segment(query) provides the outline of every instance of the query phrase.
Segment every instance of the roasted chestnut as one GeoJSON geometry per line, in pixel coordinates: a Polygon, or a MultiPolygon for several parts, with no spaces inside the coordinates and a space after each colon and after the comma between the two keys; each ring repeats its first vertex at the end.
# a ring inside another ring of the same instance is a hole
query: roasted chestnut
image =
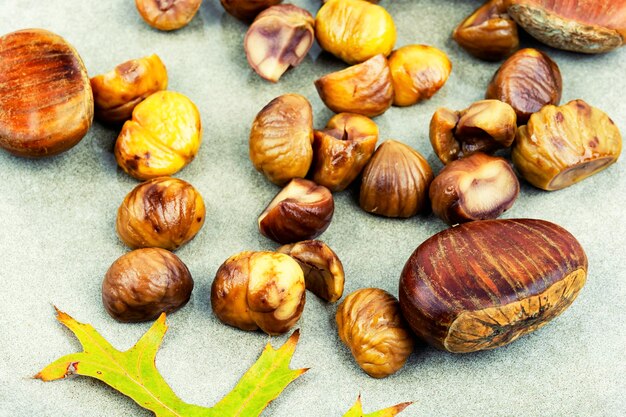
{"type": "Polygon", "coordinates": [[[147,24],[154,28],[165,31],[169,31],[179,29],[187,25],[193,18],[202,4],[202,0],[135,0],[136,6],[139,13],[147,24]]]}
{"type": "Polygon", "coordinates": [[[252,21],[259,13],[268,8],[282,2],[282,0],[220,0],[221,4],[227,13],[243,21],[252,21]]]}

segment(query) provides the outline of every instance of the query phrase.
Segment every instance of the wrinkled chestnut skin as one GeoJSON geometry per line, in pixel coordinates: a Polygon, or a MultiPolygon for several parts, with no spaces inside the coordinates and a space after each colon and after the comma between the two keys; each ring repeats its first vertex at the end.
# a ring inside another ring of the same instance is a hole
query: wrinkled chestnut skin
{"type": "Polygon", "coordinates": [[[143,183],[134,188],[125,198],[118,210],[116,228],[118,235],[123,242],[131,248],[156,247],[170,250],[174,250],[193,239],[205,222],[205,207],[202,197],[192,185],[182,180],[168,177],[161,177],[143,183]]]}
{"type": "Polygon", "coordinates": [[[255,168],[262,173],[272,182],[278,185],[283,185],[294,178],[304,178],[309,170],[313,157],[312,145],[313,137],[313,118],[311,105],[305,97],[297,94],[285,94],[274,99],[263,108],[256,116],[251,129],[249,140],[249,150],[250,158],[255,168]]]}
{"type": "Polygon", "coordinates": [[[461,153],[461,148],[460,143],[454,138],[454,133],[460,117],[459,112],[453,111],[446,108],[438,108],[431,119],[429,135],[431,144],[435,153],[444,164],[448,164],[452,161],[457,159],[461,153]]]}
{"type": "Polygon", "coordinates": [[[494,219],[510,208],[518,197],[520,186],[518,179],[507,161],[502,158],[490,156],[482,153],[477,153],[465,158],[454,161],[444,167],[430,185],[429,194],[434,214],[450,225],[476,220],[494,219]]]}
{"type": "Polygon", "coordinates": [[[211,303],[214,314],[224,323],[242,330],[251,331],[260,329],[271,336],[288,332],[300,318],[305,304],[305,284],[302,270],[296,261],[288,255],[271,252],[242,252],[226,260],[217,271],[211,290],[211,303]]]}
{"type": "Polygon", "coordinates": [[[55,155],[73,147],[85,136],[92,124],[94,111],[93,97],[86,69],[80,57],[74,48],[61,37],[49,31],[38,29],[28,29],[10,33],[0,37],[0,147],[15,155],[25,157],[43,157],[55,155]]]}
{"type": "Polygon", "coordinates": [[[187,25],[193,18],[202,4],[202,0],[135,0],[136,6],[139,13],[145,22],[152,27],[164,31],[170,31],[179,29],[187,25]]]}
{"type": "Polygon", "coordinates": [[[345,345],[349,347],[358,365],[370,376],[376,378],[383,378],[395,373],[403,367],[414,348],[414,341],[406,323],[402,317],[398,301],[395,297],[383,290],[375,288],[365,288],[351,293],[340,305],[336,314],[336,321],[340,338],[345,345]]]}
{"type": "Polygon", "coordinates": [[[421,154],[405,144],[392,140],[386,140],[376,151],[363,172],[359,203],[362,209],[373,214],[389,217],[395,217],[408,218],[428,209],[428,188],[433,179],[433,173],[427,161],[421,154]]]}
{"type": "Polygon", "coordinates": [[[145,248],[135,250],[122,256],[112,264],[105,276],[102,286],[102,299],[107,312],[115,319],[122,322],[138,322],[156,319],[163,312],[170,313],[182,307],[189,301],[194,285],[190,272],[184,263],[174,254],[166,250],[158,248],[145,248]]]}
{"type": "Polygon", "coordinates": [[[221,4],[227,13],[242,21],[247,22],[252,21],[259,13],[268,8],[282,2],[282,0],[220,0],[221,4]]]}
{"type": "Polygon", "coordinates": [[[488,61],[499,61],[509,56],[519,48],[519,38],[517,24],[507,13],[507,0],[489,0],[477,9],[458,26],[453,33],[453,39],[468,52],[477,58],[488,61]]]}
{"type": "Polygon", "coordinates": [[[524,179],[536,187],[550,191],[565,188],[601,171],[618,160],[622,147],[622,139],[620,131],[611,119],[602,111],[589,105],[581,100],[575,100],[559,107],[549,105],[531,116],[528,125],[520,127],[512,152],[513,163],[524,179]]]}
{"type": "Polygon", "coordinates": [[[318,237],[329,227],[334,211],[334,200],[330,190],[309,180],[295,178],[277,194],[258,219],[258,226],[261,234],[281,244],[285,244],[318,237]]]}
{"type": "Polygon", "coordinates": [[[562,78],[558,65],[546,54],[536,49],[526,48],[517,52],[504,62],[495,74],[486,92],[486,98],[500,100],[512,106],[516,113],[518,124],[525,124],[532,114],[540,110],[548,104],[558,105],[560,101],[562,92],[562,78]]]}
{"type": "Polygon", "coordinates": [[[496,348],[512,342],[518,338],[543,326],[570,306],[585,283],[587,271],[587,260],[584,250],[572,235],[561,227],[547,221],[527,219],[510,220],[489,220],[466,223],[439,233],[422,243],[407,261],[400,278],[399,299],[403,315],[415,333],[434,347],[456,353],[464,353],[496,348]]]}
{"type": "Polygon", "coordinates": [[[350,113],[340,113],[331,118],[324,130],[314,132],[313,152],[314,150],[313,179],[317,184],[325,186],[334,192],[342,191],[349,186],[360,173],[371,157],[375,150],[378,137],[378,127],[372,120],[364,116],[350,113]]]}

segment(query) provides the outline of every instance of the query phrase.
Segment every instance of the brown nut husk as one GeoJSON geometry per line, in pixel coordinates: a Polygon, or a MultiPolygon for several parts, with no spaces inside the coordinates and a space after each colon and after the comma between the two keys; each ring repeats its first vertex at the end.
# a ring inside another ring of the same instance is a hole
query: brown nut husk
{"type": "Polygon", "coordinates": [[[202,0],[135,0],[136,6],[139,13],[145,22],[152,27],[164,31],[170,31],[179,29],[187,25],[193,18],[202,4],[202,0]]]}
{"type": "Polygon", "coordinates": [[[167,177],[162,177],[148,181],[137,186],[127,195],[118,210],[116,224],[116,228],[118,235],[123,242],[131,248],[156,247],[171,250],[177,249],[195,237],[205,222],[205,206],[201,195],[191,184],[179,179],[167,177]]]}
{"type": "Polygon", "coordinates": [[[488,0],[463,21],[453,32],[453,39],[465,50],[477,58],[488,61],[499,61],[509,56],[519,48],[519,38],[517,24],[507,13],[507,0],[488,0]]]}
{"type": "Polygon", "coordinates": [[[449,352],[464,353],[496,348],[512,342],[524,335],[540,328],[559,315],[572,304],[585,283],[587,272],[587,256],[578,241],[568,232],[555,224],[540,220],[518,219],[514,220],[489,220],[466,223],[440,232],[421,244],[407,261],[400,278],[399,299],[403,315],[416,335],[435,347],[449,352]]]}
{"type": "Polygon", "coordinates": [[[430,98],[444,86],[448,79],[452,69],[452,64],[444,52],[436,48],[425,45],[407,45],[392,52],[389,58],[389,63],[394,93],[393,104],[397,106],[409,106],[430,98]]]}
{"type": "Polygon", "coordinates": [[[305,304],[305,283],[302,269],[294,259],[287,255],[273,252],[242,252],[226,260],[217,271],[211,290],[211,303],[214,314],[224,323],[243,330],[252,331],[260,329],[271,336],[288,332],[300,318],[305,304]]]}
{"type": "Polygon", "coordinates": [[[306,10],[290,4],[272,6],[259,14],[247,31],[244,41],[244,47],[248,62],[255,72],[265,79],[276,83],[289,68],[298,66],[306,56],[314,41],[314,20],[311,14],[306,10]]]}
{"type": "Polygon", "coordinates": [[[73,147],[85,136],[92,124],[94,111],[93,98],[88,76],[84,64],[75,49],[61,37],[51,32],[40,29],[28,29],[10,33],[0,37],[0,147],[15,155],[25,157],[43,157],[55,155],[73,147]]]}
{"type": "Polygon", "coordinates": [[[547,54],[532,48],[526,48],[517,52],[504,62],[495,74],[486,92],[486,98],[500,100],[512,106],[516,113],[518,124],[525,124],[533,113],[537,112],[546,105],[558,105],[560,101],[562,92],[562,77],[558,66],[547,54]]]}
{"type": "Polygon", "coordinates": [[[378,127],[372,120],[364,116],[350,113],[340,113],[331,118],[324,130],[314,132],[314,141],[313,145],[314,161],[312,171],[313,179],[316,183],[324,186],[335,192],[341,191],[348,187],[360,173],[371,157],[374,152],[378,138],[378,127]]]}
{"type": "Polygon", "coordinates": [[[361,114],[370,117],[379,116],[392,106],[394,95],[391,74],[387,60],[383,55],[378,55],[364,62],[340,71],[328,74],[315,81],[315,86],[322,101],[333,111],[337,113],[345,112],[361,114]]]}
{"type": "Polygon", "coordinates": [[[349,347],[358,365],[370,376],[376,378],[383,378],[395,373],[403,367],[414,348],[414,341],[406,323],[402,317],[398,301],[395,297],[383,290],[375,288],[366,288],[351,293],[340,305],[336,314],[336,321],[340,338],[345,345],[349,347]]]}
{"type": "Polygon", "coordinates": [[[226,11],[228,13],[240,20],[247,22],[251,21],[260,13],[264,10],[270,7],[278,4],[282,2],[282,0],[220,0],[221,4],[226,11]]]}
{"type": "Polygon", "coordinates": [[[91,78],[91,85],[93,92],[96,118],[106,123],[119,123],[131,118],[132,112],[136,105],[152,94],[167,88],[168,79],[166,69],[160,58],[155,53],[154,55],[127,61],[117,66],[112,71],[91,78]]]}
{"type": "Polygon", "coordinates": [[[477,153],[465,158],[447,164],[430,185],[429,195],[434,213],[447,223],[452,225],[475,220],[495,219],[512,206],[519,195],[520,185],[518,179],[507,161],[502,158],[490,156],[482,153],[477,153]]]}
{"type": "Polygon", "coordinates": [[[258,218],[258,226],[261,234],[279,243],[285,244],[318,237],[329,227],[334,211],[334,200],[330,191],[325,187],[308,180],[296,178],[284,187],[274,198],[258,218]]]}
{"type": "Polygon", "coordinates": [[[249,147],[250,158],[255,168],[262,173],[272,182],[278,185],[283,185],[294,178],[304,178],[309,170],[313,157],[312,145],[313,139],[313,118],[311,105],[305,97],[297,94],[285,94],[274,99],[263,108],[257,115],[253,123],[250,134],[249,147]]]}
{"type": "Polygon", "coordinates": [[[189,301],[194,285],[190,272],[184,263],[174,254],[166,250],[158,248],[145,248],[135,250],[122,256],[112,264],[105,276],[102,286],[102,301],[108,313],[117,320],[123,322],[137,322],[154,320],[163,312],[170,313],[182,307],[189,301]]]}
{"type": "Polygon", "coordinates": [[[618,160],[622,147],[622,139],[619,129],[605,113],[581,100],[575,100],[559,107],[548,105],[540,111],[532,115],[527,125],[520,128],[512,151],[512,159],[516,168],[526,180],[536,187],[550,191],[565,188],[601,171],[618,160]]]}
{"type": "Polygon", "coordinates": [[[392,140],[387,140],[379,146],[366,167],[363,173],[359,202],[362,209],[373,214],[389,217],[396,217],[407,218],[429,209],[428,194],[428,188],[433,179],[433,173],[426,159],[418,152],[405,144],[392,140]]]}
{"type": "Polygon", "coordinates": [[[281,246],[276,252],[287,254],[296,260],[302,269],[307,289],[326,301],[333,303],[340,299],[343,293],[345,278],[343,266],[335,252],[323,242],[316,240],[307,240],[293,244],[281,246]]]}

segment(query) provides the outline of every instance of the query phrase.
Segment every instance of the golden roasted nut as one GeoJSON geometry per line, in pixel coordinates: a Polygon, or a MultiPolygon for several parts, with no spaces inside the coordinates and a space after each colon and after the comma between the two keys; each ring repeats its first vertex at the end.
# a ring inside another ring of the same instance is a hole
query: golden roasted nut
{"type": "Polygon", "coordinates": [[[442,88],[448,79],[452,68],[452,64],[444,52],[436,48],[425,45],[408,45],[393,51],[389,58],[389,64],[393,86],[394,94],[393,104],[397,106],[409,106],[426,99],[430,98],[442,88]]]}
{"type": "Polygon", "coordinates": [[[198,191],[190,184],[182,180],[168,177],[161,177],[150,180],[135,187],[125,198],[118,210],[116,228],[118,235],[123,242],[131,248],[158,247],[170,250],[174,250],[193,239],[205,222],[205,206],[202,198],[198,191]]]}
{"type": "Polygon", "coordinates": [[[431,183],[429,193],[433,211],[438,216],[447,223],[452,225],[469,221],[492,219],[499,217],[502,213],[512,207],[519,193],[520,187],[518,179],[507,161],[502,158],[490,156],[482,153],[476,153],[468,157],[454,161],[447,165],[431,183]]]}
{"type": "Polygon", "coordinates": [[[154,54],[150,56],[131,60],[118,65],[110,72],[91,78],[91,85],[93,92],[95,107],[95,114],[98,119],[104,122],[114,123],[123,122],[131,117],[134,107],[150,95],[158,91],[166,90],[168,81],[167,72],[165,67],[158,55],[154,54]]]}
{"type": "Polygon", "coordinates": [[[364,116],[350,113],[340,113],[331,118],[324,130],[315,131],[313,144],[314,162],[312,171],[313,179],[316,183],[324,186],[335,192],[341,191],[348,187],[360,173],[371,157],[374,152],[378,138],[378,127],[372,120],[364,116]]]}
{"type": "Polygon", "coordinates": [[[392,105],[394,96],[391,74],[387,60],[383,55],[378,55],[364,62],[340,71],[328,74],[315,81],[315,85],[320,97],[327,107],[337,113],[345,112],[361,114],[370,117],[378,116],[386,111],[392,105]]]}
{"type": "Polygon", "coordinates": [[[446,108],[438,108],[434,114],[430,123],[430,130],[429,134],[431,144],[436,154],[443,163],[447,164],[454,160],[456,160],[461,152],[460,143],[454,138],[454,132],[459,120],[459,112],[453,111],[446,108]]]}
{"type": "Polygon", "coordinates": [[[182,94],[169,91],[161,91],[151,95],[135,107],[132,114],[132,120],[125,122],[115,145],[115,156],[120,167],[130,175],[138,179],[142,180],[171,175],[177,172],[194,159],[199,149],[202,138],[201,122],[198,110],[192,101],[182,94]]]}
{"type": "Polygon", "coordinates": [[[162,312],[170,313],[184,306],[189,300],[194,286],[194,282],[186,265],[174,254],[166,250],[158,248],[146,248],[134,250],[120,257],[112,264],[105,276],[102,286],[102,301],[108,313],[117,320],[123,322],[138,322],[156,319],[162,312]]]}
{"type": "Polygon", "coordinates": [[[361,0],[329,0],[319,10],[315,20],[315,34],[321,48],[350,64],[360,63],[380,54],[385,56],[389,55],[393,48],[396,40],[396,29],[392,18],[383,7],[361,0]]]}
{"type": "Polygon", "coordinates": [[[405,144],[392,140],[388,140],[380,145],[370,160],[363,173],[362,182],[360,190],[360,205],[362,209],[368,212],[388,217],[400,217],[405,218],[413,216],[429,208],[428,199],[428,188],[433,179],[433,173],[426,159],[418,152],[405,144]]]}
{"type": "Polygon", "coordinates": [[[295,259],[303,270],[306,288],[319,297],[329,302],[334,302],[340,299],[343,293],[345,277],[342,263],[334,252],[323,242],[316,240],[307,240],[293,244],[281,246],[277,251],[288,255],[295,259]]]}
{"type": "Polygon", "coordinates": [[[164,31],[170,31],[182,28],[190,22],[196,14],[202,3],[202,0],[135,0],[136,6],[139,13],[145,22],[152,27],[164,31]]]}
{"type": "Polygon", "coordinates": [[[302,269],[296,261],[288,255],[272,252],[243,252],[229,258],[218,269],[211,290],[211,303],[214,314],[224,323],[243,330],[251,331],[259,329],[270,335],[282,334],[290,330],[300,318],[305,304],[305,283],[302,269]]]}
{"type": "Polygon", "coordinates": [[[279,243],[286,244],[308,239],[316,238],[326,230],[330,224],[334,211],[334,200],[330,191],[325,187],[308,180],[297,178],[289,183],[276,195],[258,219],[258,226],[261,234],[279,243]]]}
{"type": "Polygon", "coordinates": [[[531,116],[528,125],[520,127],[512,152],[512,159],[516,168],[524,178],[534,186],[549,191],[562,189],[580,181],[606,168],[618,160],[622,147],[622,138],[619,130],[612,120],[602,111],[589,105],[581,100],[575,100],[559,107],[549,105],[531,116]]]}
{"type": "Polygon", "coordinates": [[[247,31],[244,41],[244,47],[248,62],[255,72],[263,78],[276,83],[289,68],[298,66],[306,56],[314,41],[314,20],[311,14],[306,10],[290,4],[272,6],[259,14],[247,31]]]}
{"type": "Polygon", "coordinates": [[[0,147],[15,155],[25,157],[42,157],[51,156],[67,150],[75,145],[85,136],[92,124],[94,111],[92,91],[84,64],[75,49],[61,37],[49,31],[38,29],[28,29],[10,33],[0,37],[0,147]]]}
{"type": "Polygon", "coordinates": [[[353,292],[342,302],[337,311],[336,316],[339,337],[345,345],[349,347],[358,365],[370,376],[376,378],[383,378],[395,373],[403,367],[414,348],[413,338],[402,316],[398,301],[395,297],[383,290],[375,288],[367,288],[353,292]]]}
{"type": "Polygon", "coordinates": [[[278,4],[282,2],[282,0],[220,0],[221,3],[226,12],[239,19],[246,22],[251,21],[261,12],[265,9],[278,4]]]}
{"type": "Polygon", "coordinates": [[[458,26],[453,33],[453,39],[468,52],[478,58],[489,61],[498,61],[509,56],[519,48],[519,40],[517,24],[507,13],[507,0],[489,0],[477,9],[458,26]]]}
{"type": "Polygon", "coordinates": [[[253,123],[250,134],[249,143],[250,158],[255,168],[266,176],[269,180],[278,185],[283,185],[292,179],[305,177],[310,167],[313,157],[312,145],[313,137],[313,118],[311,105],[305,97],[297,94],[285,94],[274,99],[263,108],[257,115],[253,123]]]}
{"type": "Polygon", "coordinates": [[[518,125],[525,124],[532,114],[549,104],[558,105],[561,99],[562,87],[562,78],[558,65],[546,54],[536,49],[526,48],[517,52],[504,62],[495,74],[487,90],[486,98],[500,100],[512,106],[516,113],[518,125]]]}

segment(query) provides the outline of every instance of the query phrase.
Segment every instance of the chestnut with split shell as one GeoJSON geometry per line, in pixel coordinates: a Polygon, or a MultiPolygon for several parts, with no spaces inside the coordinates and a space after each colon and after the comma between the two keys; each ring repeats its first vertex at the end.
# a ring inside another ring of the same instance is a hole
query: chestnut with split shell
{"type": "Polygon", "coordinates": [[[146,23],[152,27],[164,31],[170,31],[179,29],[187,25],[193,18],[202,4],[202,0],[135,0],[136,6],[139,13],[146,23]]]}

